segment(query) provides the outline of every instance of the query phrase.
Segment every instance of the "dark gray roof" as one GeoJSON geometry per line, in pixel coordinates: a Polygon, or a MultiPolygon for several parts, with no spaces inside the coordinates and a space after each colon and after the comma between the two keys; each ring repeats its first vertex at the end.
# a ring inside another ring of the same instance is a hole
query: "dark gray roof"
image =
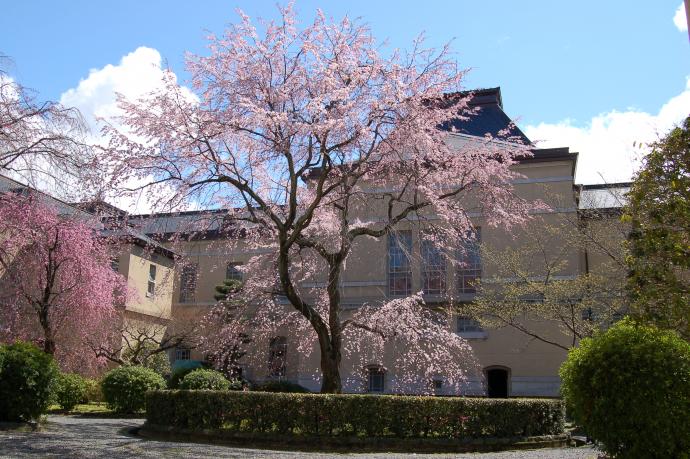
{"type": "Polygon", "coordinates": [[[228,214],[228,210],[202,210],[198,211],[193,211],[136,215],[131,215],[126,218],[127,224],[141,232],[159,238],[178,233],[202,233],[206,234],[213,233],[218,233],[227,227],[227,222],[224,217],[228,214]]]}
{"type": "MultiPolygon", "coordinates": [[[[39,198],[40,202],[56,210],[59,216],[73,216],[87,222],[104,237],[115,237],[140,246],[153,249],[154,251],[170,258],[174,258],[175,252],[165,247],[145,234],[133,228],[124,226],[113,227],[103,224],[99,214],[86,211],[97,209],[86,206],[83,210],[79,208],[79,204],[71,204],[67,203],[27,185],[21,183],[8,177],[0,175],[0,193],[6,192],[23,193],[31,193],[39,198]]],[[[113,209],[118,209],[113,206],[108,206],[113,209]]]]}
{"type": "Polygon", "coordinates": [[[470,96],[469,107],[476,112],[468,115],[466,119],[456,119],[442,126],[443,129],[450,130],[462,134],[482,137],[488,134],[496,138],[510,138],[517,139],[528,144],[532,143],[523,132],[517,127],[503,110],[500,87],[496,87],[448,95],[447,99],[452,102],[453,97],[463,97],[470,96]],[[506,131],[507,135],[501,132],[506,131]]]}
{"type": "Polygon", "coordinates": [[[58,215],[65,215],[76,216],[77,218],[90,219],[94,217],[92,215],[46,193],[42,192],[8,177],[0,175],[0,193],[5,192],[12,192],[22,194],[30,192],[42,203],[55,209],[58,215]]]}

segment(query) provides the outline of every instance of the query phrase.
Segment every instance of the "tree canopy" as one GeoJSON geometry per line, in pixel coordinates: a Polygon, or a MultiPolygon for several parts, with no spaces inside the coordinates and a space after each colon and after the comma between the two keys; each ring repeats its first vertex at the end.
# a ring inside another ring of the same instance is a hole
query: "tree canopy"
{"type": "Polygon", "coordinates": [[[634,315],[640,319],[664,328],[676,329],[685,339],[690,339],[690,116],[680,126],[674,129],[663,139],[652,145],[652,151],[644,160],[643,166],[635,178],[629,197],[627,216],[633,227],[629,240],[630,253],[629,262],[630,274],[628,283],[634,315]]]}

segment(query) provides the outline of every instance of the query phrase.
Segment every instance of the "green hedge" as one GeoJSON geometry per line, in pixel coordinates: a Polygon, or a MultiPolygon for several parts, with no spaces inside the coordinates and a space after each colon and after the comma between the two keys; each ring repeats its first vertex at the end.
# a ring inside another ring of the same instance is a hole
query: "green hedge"
{"type": "Polygon", "coordinates": [[[392,396],[304,394],[210,391],[155,391],[147,393],[147,425],[199,431],[212,430],[309,436],[327,436],[462,439],[492,437],[521,437],[563,434],[564,428],[564,409],[561,401],[546,399],[500,399],[392,396]]]}

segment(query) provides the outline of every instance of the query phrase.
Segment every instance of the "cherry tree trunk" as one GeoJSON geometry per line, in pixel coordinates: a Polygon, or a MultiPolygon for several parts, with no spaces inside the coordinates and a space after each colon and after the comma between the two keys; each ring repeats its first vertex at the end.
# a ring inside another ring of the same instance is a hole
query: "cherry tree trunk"
{"type": "Polygon", "coordinates": [[[340,361],[341,354],[339,349],[335,350],[329,341],[324,343],[321,339],[319,340],[321,355],[320,365],[321,367],[323,380],[322,381],[321,393],[342,393],[342,386],[340,374],[340,361]]]}

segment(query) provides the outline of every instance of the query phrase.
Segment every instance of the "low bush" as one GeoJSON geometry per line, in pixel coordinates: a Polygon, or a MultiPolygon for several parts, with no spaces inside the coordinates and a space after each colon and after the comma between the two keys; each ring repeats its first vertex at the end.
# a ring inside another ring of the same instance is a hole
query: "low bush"
{"type": "Polygon", "coordinates": [[[270,381],[259,385],[254,388],[254,390],[262,392],[292,393],[310,393],[310,391],[302,386],[298,384],[286,381],[270,381]]]}
{"type": "Polygon", "coordinates": [[[166,385],[164,379],[154,371],[147,368],[135,366],[122,366],[109,371],[104,377],[102,381],[101,386],[104,398],[109,408],[119,413],[134,413],[145,409],[145,396],[147,391],[164,389],[166,385]]]}
{"type": "Polygon", "coordinates": [[[85,383],[87,388],[85,396],[82,403],[100,403],[104,401],[103,394],[101,388],[101,381],[94,379],[85,379],[85,383]]]}
{"type": "Polygon", "coordinates": [[[690,344],[671,332],[623,321],[602,334],[583,340],[578,347],[570,351],[568,358],[561,368],[562,391],[574,420],[585,429],[588,435],[597,441],[609,456],[619,458],[671,458],[690,457],[690,344]]]}
{"type": "Polygon", "coordinates": [[[54,400],[63,410],[70,411],[79,403],[84,403],[87,393],[89,387],[86,379],[77,374],[60,374],[56,380],[54,388],[54,400]]]}
{"type": "Polygon", "coordinates": [[[178,387],[182,390],[230,390],[230,381],[227,380],[223,374],[215,370],[203,369],[196,369],[185,376],[178,387]]]}
{"type": "Polygon", "coordinates": [[[304,436],[381,437],[405,438],[424,437],[456,439],[550,435],[562,434],[564,427],[564,410],[561,400],[539,399],[494,399],[438,397],[306,394],[218,391],[155,391],[147,394],[147,421],[149,425],[195,430],[216,430],[265,434],[288,434],[304,436]]]}
{"type": "Polygon", "coordinates": [[[186,375],[196,370],[205,368],[202,366],[185,366],[181,367],[178,367],[173,370],[168,381],[167,387],[170,389],[179,389],[179,385],[186,375]]]}
{"type": "Polygon", "coordinates": [[[52,357],[31,343],[18,342],[13,344],[0,346],[0,420],[16,422],[36,420],[41,414],[46,412],[52,398],[53,386],[59,373],[57,366],[52,357]]]}

